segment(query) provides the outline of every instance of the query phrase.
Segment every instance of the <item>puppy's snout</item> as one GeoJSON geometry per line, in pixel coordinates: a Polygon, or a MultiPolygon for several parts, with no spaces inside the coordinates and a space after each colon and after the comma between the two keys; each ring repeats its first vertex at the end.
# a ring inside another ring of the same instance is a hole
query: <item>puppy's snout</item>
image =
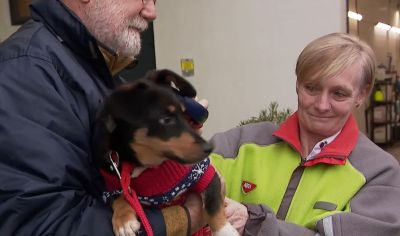
{"type": "Polygon", "coordinates": [[[213,149],[213,145],[207,142],[207,144],[206,142],[203,146],[203,150],[206,155],[209,155],[211,153],[213,149]]]}

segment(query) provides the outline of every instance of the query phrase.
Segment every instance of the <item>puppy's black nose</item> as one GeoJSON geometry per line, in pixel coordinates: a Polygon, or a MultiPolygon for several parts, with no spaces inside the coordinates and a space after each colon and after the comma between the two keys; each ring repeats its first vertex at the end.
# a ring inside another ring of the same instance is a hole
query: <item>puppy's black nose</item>
{"type": "Polygon", "coordinates": [[[212,152],[213,148],[213,145],[209,143],[205,143],[203,146],[203,148],[204,152],[208,155],[212,152]]]}

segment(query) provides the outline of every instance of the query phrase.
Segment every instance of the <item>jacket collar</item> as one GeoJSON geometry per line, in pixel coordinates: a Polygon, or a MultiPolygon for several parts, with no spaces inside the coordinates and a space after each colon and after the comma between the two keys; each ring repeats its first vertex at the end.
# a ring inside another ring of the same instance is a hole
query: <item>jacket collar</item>
{"type": "Polygon", "coordinates": [[[138,61],[136,59],[128,57],[123,57],[113,53],[109,50],[104,47],[99,46],[100,51],[101,51],[105,61],[113,77],[119,73],[124,69],[127,68],[135,67],[138,61]]]}
{"type": "Polygon", "coordinates": [[[108,87],[112,88],[115,84],[110,71],[107,66],[102,53],[99,49],[99,46],[97,41],[91,34],[76,15],[60,0],[36,0],[31,5],[31,15],[33,20],[43,23],[46,28],[57,37],[58,40],[64,44],[77,55],[78,55],[92,65],[97,72],[102,75],[101,78],[108,87]]]}
{"type": "Polygon", "coordinates": [[[91,59],[98,60],[103,58],[97,47],[97,40],[92,36],[81,22],[78,16],[77,16],[66,6],[59,0],[40,0],[32,2],[31,6],[31,14],[33,20],[42,22],[58,39],[64,43],[76,53],[84,57],[90,57],[91,59]]]}
{"type": "MultiPolygon", "coordinates": [[[[306,166],[310,166],[314,165],[318,163],[337,164],[345,164],[348,157],[354,148],[357,142],[359,133],[358,127],[355,118],[351,115],[345,124],[342,130],[338,136],[332,142],[325,146],[323,150],[316,156],[316,158],[305,162],[303,165],[306,166]]],[[[291,116],[281,125],[279,129],[274,132],[274,135],[290,144],[298,153],[302,153],[301,150],[302,150],[301,145],[299,133],[299,124],[298,113],[296,112],[291,116]]]]}

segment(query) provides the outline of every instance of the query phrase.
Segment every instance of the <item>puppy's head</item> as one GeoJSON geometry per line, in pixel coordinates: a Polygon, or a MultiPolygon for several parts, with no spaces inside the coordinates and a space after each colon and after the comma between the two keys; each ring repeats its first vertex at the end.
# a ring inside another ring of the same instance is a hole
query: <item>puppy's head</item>
{"type": "Polygon", "coordinates": [[[109,150],[118,151],[121,161],[129,161],[141,166],[153,166],[161,164],[165,160],[171,159],[183,163],[195,163],[205,158],[211,151],[211,146],[194,131],[189,125],[185,119],[181,104],[172,90],[166,87],[160,86],[149,80],[141,80],[136,82],[125,84],[112,93],[105,102],[104,108],[100,116],[103,144],[99,144],[103,147],[102,155],[109,150]]]}

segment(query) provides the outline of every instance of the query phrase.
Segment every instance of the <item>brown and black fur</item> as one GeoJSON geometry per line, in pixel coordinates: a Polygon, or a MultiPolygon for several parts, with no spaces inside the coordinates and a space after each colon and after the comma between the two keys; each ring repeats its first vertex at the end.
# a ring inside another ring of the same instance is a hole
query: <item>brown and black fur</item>
{"type": "MultiPolygon", "coordinates": [[[[131,162],[138,166],[156,166],[169,159],[188,164],[199,162],[208,156],[212,149],[211,145],[202,138],[188,123],[181,103],[171,87],[171,81],[182,96],[195,97],[196,91],[185,79],[168,70],[151,72],[146,78],[122,85],[111,94],[105,101],[104,108],[99,116],[100,121],[96,131],[97,161],[104,167],[109,166],[106,153],[111,150],[119,153],[120,162],[127,161],[131,162]]],[[[209,223],[213,230],[219,230],[226,222],[224,213],[223,200],[221,193],[221,183],[219,178],[216,174],[204,195],[204,200],[206,216],[210,219],[209,223]]]]}

